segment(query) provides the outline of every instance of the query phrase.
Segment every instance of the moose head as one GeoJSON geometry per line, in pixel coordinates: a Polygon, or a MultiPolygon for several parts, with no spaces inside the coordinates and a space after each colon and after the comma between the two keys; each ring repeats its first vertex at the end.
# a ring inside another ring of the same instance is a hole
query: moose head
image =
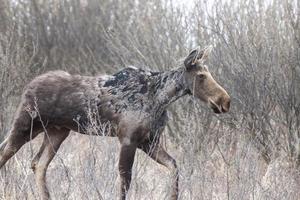
{"type": "Polygon", "coordinates": [[[198,98],[209,105],[210,109],[211,107],[215,113],[224,113],[229,111],[230,105],[230,97],[223,87],[221,87],[212,76],[208,69],[208,67],[204,64],[208,57],[213,47],[209,46],[201,50],[197,48],[191,51],[187,57],[185,58],[184,63],[186,69],[185,74],[185,78],[187,85],[187,87],[191,92],[194,97],[198,98]]]}

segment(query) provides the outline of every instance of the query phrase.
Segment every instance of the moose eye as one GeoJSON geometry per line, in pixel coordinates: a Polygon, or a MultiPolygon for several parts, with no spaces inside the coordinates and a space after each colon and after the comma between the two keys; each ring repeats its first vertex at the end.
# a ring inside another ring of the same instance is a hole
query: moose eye
{"type": "Polygon", "coordinates": [[[206,75],[202,74],[198,74],[197,76],[199,79],[204,80],[206,77],[206,75]]]}

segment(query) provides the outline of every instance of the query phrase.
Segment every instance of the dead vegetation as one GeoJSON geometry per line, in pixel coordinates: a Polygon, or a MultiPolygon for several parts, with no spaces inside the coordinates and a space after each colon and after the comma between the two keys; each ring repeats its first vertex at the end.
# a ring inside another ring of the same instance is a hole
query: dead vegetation
{"type": "MultiPolygon", "coordinates": [[[[189,49],[196,45],[206,46],[212,44],[214,48],[209,65],[215,76],[229,92],[232,99],[231,113],[221,116],[217,116],[204,106],[190,98],[179,101],[171,107],[172,115],[164,139],[167,148],[177,160],[180,170],[180,199],[298,199],[300,183],[300,45],[300,1],[290,0],[255,1],[257,0],[215,1],[211,2],[196,0],[192,6],[183,7],[175,1],[145,0],[133,1],[109,0],[64,1],[52,0],[48,1],[26,0],[11,1],[0,0],[0,131],[2,139],[8,131],[24,85],[37,75],[53,69],[62,69],[74,73],[89,74],[110,73],[127,65],[146,66],[154,70],[170,69],[177,65],[177,59],[186,55],[189,49]]],[[[48,182],[53,199],[115,199],[118,195],[118,181],[117,163],[118,141],[110,138],[72,135],[63,145],[48,171],[48,182]]],[[[39,145],[40,138],[27,145],[0,172],[0,199],[39,199],[30,166],[30,162],[39,145]]],[[[142,152],[138,152],[134,170],[133,184],[129,193],[129,199],[166,199],[170,192],[167,171],[146,157],[142,152]]]]}

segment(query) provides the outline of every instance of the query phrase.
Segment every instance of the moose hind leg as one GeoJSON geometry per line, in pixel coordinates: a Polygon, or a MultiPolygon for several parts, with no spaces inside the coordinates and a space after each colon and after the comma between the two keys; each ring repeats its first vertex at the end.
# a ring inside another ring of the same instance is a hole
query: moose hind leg
{"type": "Polygon", "coordinates": [[[35,158],[35,162],[36,162],[34,170],[36,182],[39,192],[41,199],[50,199],[50,195],[46,184],[46,171],[48,167],[48,166],[54,157],[60,146],[65,139],[69,134],[70,129],[49,129],[45,134],[44,139],[44,143],[41,148],[39,152],[35,158]]]}
{"type": "MultiPolygon", "coordinates": [[[[15,119],[13,123],[12,128],[7,138],[1,143],[0,148],[0,168],[21,148],[24,144],[32,139],[41,132],[42,132],[42,128],[40,124],[38,123],[34,123],[31,127],[33,118],[25,111],[19,111],[17,112],[17,116],[15,119]]],[[[23,107],[19,108],[20,109],[23,107]]]]}
{"type": "Polygon", "coordinates": [[[20,148],[27,142],[31,139],[32,139],[41,131],[35,130],[33,130],[32,137],[30,137],[31,133],[31,130],[19,130],[15,128],[11,131],[11,132],[7,139],[4,140],[2,144],[1,142],[0,149],[0,168],[5,165],[5,164],[13,155],[17,153],[20,148]]]}
{"type": "MultiPolygon", "coordinates": [[[[24,138],[17,133],[13,133],[1,144],[0,153],[0,168],[2,168],[7,161],[26,143],[26,140],[24,138]]],[[[19,134],[22,135],[24,134],[19,134]]]]}

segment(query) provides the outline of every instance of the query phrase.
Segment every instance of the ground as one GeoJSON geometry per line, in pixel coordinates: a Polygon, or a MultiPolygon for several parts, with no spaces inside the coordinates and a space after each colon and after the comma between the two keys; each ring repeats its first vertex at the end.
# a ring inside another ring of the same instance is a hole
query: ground
{"type": "MultiPolygon", "coordinates": [[[[176,157],[180,172],[180,199],[194,200],[201,199],[281,199],[297,200],[299,182],[294,173],[288,170],[287,163],[282,168],[282,161],[278,161],[266,169],[263,163],[250,145],[244,144],[241,152],[228,151],[224,153],[221,148],[213,147],[202,152],[195,153],[191,147],[189,152],[189,145],[187,141],[182,146],[175,146],[173,142],[164,137],[166,147],[172,156],[176,157]]],[[[54,160],[50,165],[47,175],[48,183],[53,199],[117,199],[119,193],[118,160],[119,143],[116,138],[89,136],[72,133],[63,144],[54,160]]],[[[30,168],[30,163],[32,152],[36,152],[42,139],[42,134],[30,144],[25,145],[7,165],[1,170],[0,183],[0,199],[10,200],[14,199],[38,199],[33,173],[30,168]]],[[[142,152],[138,150],[134,165],[132,186],[129,192],[129,199],[143,199],[148,200],[168,199],[170,190],[170,175],[167,169],[153,161],[142,152]]]]}

